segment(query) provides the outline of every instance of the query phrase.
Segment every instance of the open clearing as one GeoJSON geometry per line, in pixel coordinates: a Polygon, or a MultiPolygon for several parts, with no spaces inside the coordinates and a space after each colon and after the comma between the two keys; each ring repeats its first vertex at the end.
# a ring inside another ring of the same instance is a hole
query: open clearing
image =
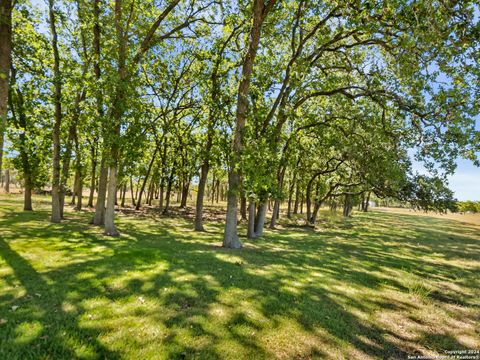
{"type": "Polygon", "coordinates": [[[35,212],[21,212],[21,197],[1,195],[0,215],[0,359],[191,359],[329,358],[334,359],[404,359],[413,354],[433,355],[444,354],[445,350],[480,349],[480,226],[469,220],[462,221],[404,213],[377,211],[358,213],[346,220],[322,213],[322,221],[317,231],[306,228],[267,230],[264,238],[246,242],[243,250],[221,249],[222,223],[207,223],[208,233],[193,233],[191,221],[179,217],[167,218],[148,213],[144,216],[122,215],[118,216],[121,238],[104,238],[100,229],[89,225],[90,213],[68,211],[67,220],[60,224],[49,223],[49,198],[35,197],[35,212]]]}

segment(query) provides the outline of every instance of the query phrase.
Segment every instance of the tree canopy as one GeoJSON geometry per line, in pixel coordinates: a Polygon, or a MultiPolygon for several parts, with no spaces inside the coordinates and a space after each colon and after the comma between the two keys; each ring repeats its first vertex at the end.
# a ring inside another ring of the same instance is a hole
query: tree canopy
{"type": "Polygon", "coordinates": [[[273,229],[285,203],[289,217],[306,204],[305,222],[314,225],[319,207],[341,205],[346,217],[357,203],[366,211],[370,197],[398,199],[420,209],[443,211],[454,209],[453,194],[447,187],[446,176],[455,172],[455,159],[462,157],[479,164],[480,135],[474,124],[480,112],[480,39],[479,6],[474,1],[404,0],[361,1],[265,0],[240,1],[188,0],[147,1],[143,0],[49,0],[46,4],[22,0],[2,2],[0,16],[0,136],[0,158],[7,157],[20,175],[25,192],[25,210],[32,210],[31,193],[37,189],[52,189],[52,222],[61,222],[66,195],[73,194],[77,209],[82,209],[83,186],[89,187],[88,207],[95,207],[93,223],[103,227],[106,235],[119,235],[115,222],[115,207],[153,206],[168,215],[173,194],[178,194],[180,207],[187,207],[187,199],[195,199],[195,230],[204,231],[203,221],[206,198],[218,201],[220,194],[227,202],[224,247],[242,247],[237,231],[239,217],[248,221],[248,238],[261,236],[266,221],[273,229]],[[423,162],[430,175],[414,173],[411,161],[423,162]],[[132,204],[125,203],[129,192],[132,204]],[[270,206],[271,218],[266,219],[270,206]]]}

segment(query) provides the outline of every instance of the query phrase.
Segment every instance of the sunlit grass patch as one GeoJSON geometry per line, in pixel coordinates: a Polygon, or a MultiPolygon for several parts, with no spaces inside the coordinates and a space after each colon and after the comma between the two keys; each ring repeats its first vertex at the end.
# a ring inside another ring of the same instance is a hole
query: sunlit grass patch
{"type": "Polygon", "coordinates": [[[358,213],[346,220],[322,210],[317,229],[286,225],[277,230],[266,229],[264,238],[244,242],[244,250],[221,249],[222,225],[207,223],[208,233],[195,233],[191,221],[176,217],[120,215],[119,222],[120,238],[112,239],[104,236],[101,230],[88,224],[92,213],[68,211],[66,220],[55,226],[49,224],[48,203],[42,199],[35,204],[38,212],[22,213],[20,199],[10,196],[0,207],[0,359],[6,359],[104,359],[160,359],[183,358],[213,359],[310,358],[404,358],[409,354],[442,354],[445,349],[479,348],[480,344],[478,331],[480,288],[480,233],[478,228],[422,216],[373,212],[365,214],[358,213]]]}

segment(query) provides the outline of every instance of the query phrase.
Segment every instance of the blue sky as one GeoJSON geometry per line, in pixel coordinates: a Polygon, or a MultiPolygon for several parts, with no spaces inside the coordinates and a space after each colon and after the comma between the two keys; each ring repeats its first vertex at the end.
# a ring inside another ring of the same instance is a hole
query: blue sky
{"type": "MultiPolygon", "coordinates": [[[[457,159],[457,168],[454,174],[449,177],[449,188],[453,190],[457,199],[461,201],[469,200],[480,201],[480,168],[475,166],[471,161],[463,159],[457,159]]],[[[420,162],[416,162],[412,157],[413,170],[422,173],[426,173],[425,169],[420,162]]],[[[477,117],[476,122],[476,130],[480,132],[480,118],[477,117]]]]}
{"type": "MultiPolygon", "coordinates": [[[[449,176],[449,188],[453,190],[457,199],[461,201],[468,200],[480,201],[480,168],[473,165],[471,161],[462,159],[457,159],[457,168],[454,175],[449,176]]],[[[425,173],[425,170],[422,165],[423,164],[413,161],[413,170],[421,173],[425,173]]]]}
{"type": "Polygon", "coordinates": [[[461,159],[457,161],[458,166],[455,174],[449,178],[449,182],[450,188],[454,191],[456,196],[458,200],[471,200],[480,201],[480,168],[476,167],[469,161],[461,159]]]}

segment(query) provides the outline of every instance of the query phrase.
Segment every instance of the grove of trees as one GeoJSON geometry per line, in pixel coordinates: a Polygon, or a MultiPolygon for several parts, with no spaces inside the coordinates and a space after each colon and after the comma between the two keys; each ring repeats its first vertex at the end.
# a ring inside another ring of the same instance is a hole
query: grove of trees
{"type": "Polygon", "coordinates": [[[32,210],[32,190],[52,189],[51,222],[61,222],[68,195],[77,208],[94,207],[92,222],[108,235],[118,236],[114,215],[117,207],[131,206],[138,210],[158,199],[158,210],[168,215],[171,197],[178,194],[180,206],[185,207],[190,196],[195,202],[195,230],[203,231],[204,202],[224,197],[227,203],[223,246],[239,249],[238,218],[247,221],[247,238],[261,237],[265,226],[276,227],[282,203],[289,218],[305,208],[305,222],[315,224],[320,206],[341,207],[346,217],[357,204],[366,212],[370,198],[393,197],[421,209],[445,211],[454,205],[453,196],[444,179],[455,170],[455,159],[462,157],[478,163],[480,136],[474,125],[480,107],[480,41],[479,4],[473,1],[417,0],[357,0],[337,1],[289,0],[111,0],[1,0],[0,13],[0,170],[16,169],[22,182],[25,210],[32,210]],[[423,163],[431,175],[415,174],[412,169],[412,158],[423,163]],[[84,188],[88,194],[86,205],[83,201],[84,188]],[[129,193],[133,204],[125,203],[129,193]]]}

